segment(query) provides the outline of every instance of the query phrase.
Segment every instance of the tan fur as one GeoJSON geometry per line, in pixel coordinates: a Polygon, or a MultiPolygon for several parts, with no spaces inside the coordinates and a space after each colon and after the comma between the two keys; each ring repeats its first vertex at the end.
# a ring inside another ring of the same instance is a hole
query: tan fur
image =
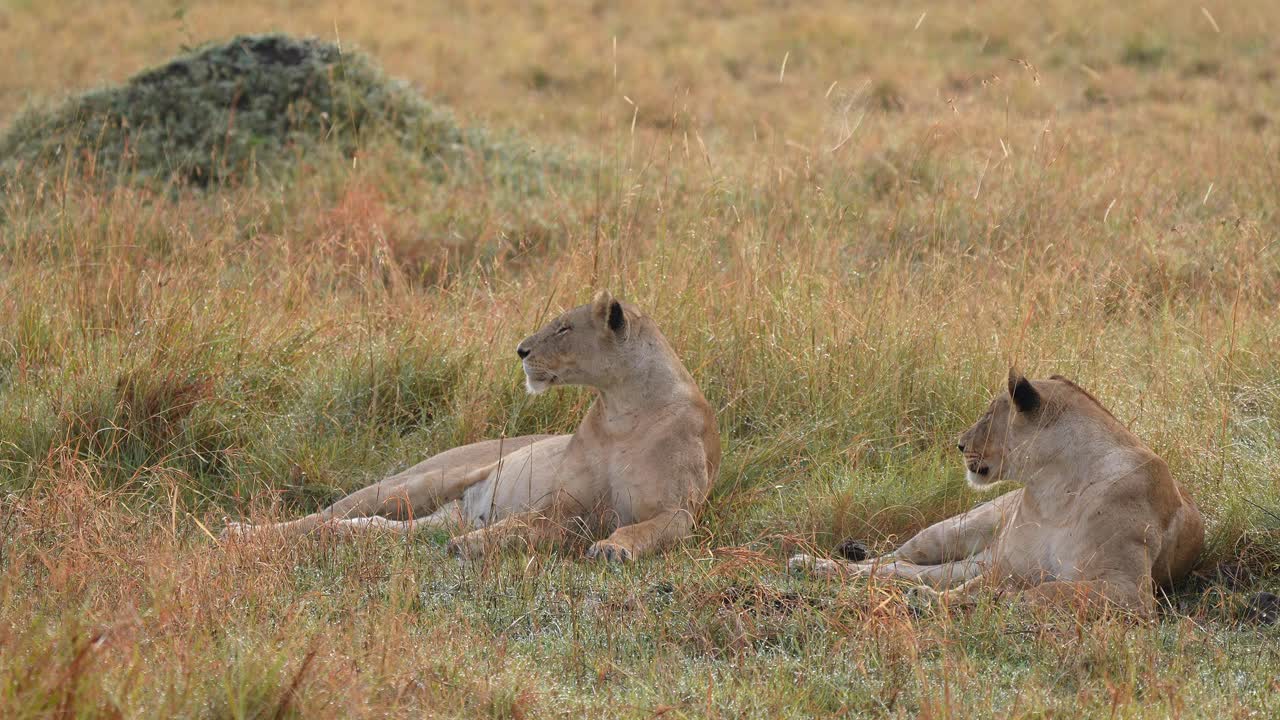
{"type": "Polygon", "coordinates": [[[1198,509],[1170,474],[1167,465],[1085,391],[1061,376],[1031,382],[1011,370],[1008,391],[995,398],[981,419],[958,438],[970,484],[983,489],[1005,481],[1019,481],[1023,487],[927,528],[890,555],[857,564],[798,555],[789,562],[793,568],[811,568],[822,573],[907,579],[944,592],[930,594],[943,598],[966,594],[983,585],[1014,589],[1029,600],[1054,604],[1077,600],[1102,600],[1147,616],[1154,608],[1153,585],[1168,586],[1192,570],[1203,545],[1203,522],[1198,509]]]}
{"type": "Polygon", "coordinates": [[[719,471],[720,445],[713,411],[653,321],[602,291],[592,303],[569,310],[517,346],[531,394],[559,385],[584,385],[596,389],[598,397],[573,435],[538,435],[486,441],[446,451],[385,480],[348,496],[321,511],[295,521],[259,526],[230,523],[223,536],[243,536],[264,530],[298,535],[324,525],[345,532],[374,528],[408,532],[422,528],[459,527],[470,530],[451,539],[449,548],[458,555],[475,556],[512,541],[527,542],[572,523],[592,529],[616,528],[608,537],[592,545],[587,556],[622,562],[687,537],[719,471]]]}

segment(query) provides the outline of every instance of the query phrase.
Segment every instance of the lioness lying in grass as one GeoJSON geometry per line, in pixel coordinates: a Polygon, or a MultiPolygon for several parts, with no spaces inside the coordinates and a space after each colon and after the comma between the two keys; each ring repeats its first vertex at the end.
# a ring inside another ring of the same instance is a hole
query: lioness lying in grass
{"type": "Polygon", "coordinates": [[[265,532],[300,534],[325,525],[343,531],[377,528],[401,532],[459,526],[472,529],[450,540],[449,549],[459,555],[474,556],[511,540],[531,541],[575,520],[592,529],[617,528],[589,548],[588,557],[624,562],[687,536],[717,475],[720,458],[719,436],[712,410],[654,321],[602,291],[592,303],[569,310],[520,343],[516,351],[523,364],[528,391],[534,395],[558,385],[584,385],[596,389],[598,397],[573,435],[537,435],[486,441],[448,450],[299,520],[260,526],[229,522],[223,537],[242,537],[265,532]]]}
{"type": "Polygon", "coordinates": [[[1147,616],[1154,609],[1153,586],[1173,583],[1191,571],[1203,546],[1203,522],[1199,510],[1172,477],[1166,464],[1083,389],[1061,376],[1032,381],[1011,370],[1007,391],[996,396],[982,417],[958,438],[970,485],[981,490],[1003,481],[1019,481],[1023,486],[963,514],[928,527],[889,555],[858,563],[794,556],[788,565],[822,573],[907,579],[943,592],[924,591],[937,599],[962,595],[988,584],[1013,588],[1029,599],[1059,603],[1079,599],[1102,600],[1147,616]]]}

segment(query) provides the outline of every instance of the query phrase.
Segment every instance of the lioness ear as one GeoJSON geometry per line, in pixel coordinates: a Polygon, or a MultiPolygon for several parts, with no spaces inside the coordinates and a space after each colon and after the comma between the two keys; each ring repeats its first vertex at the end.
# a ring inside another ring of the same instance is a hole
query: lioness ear
{"type": "Polygon", "coordinates": [[[1016,408],[1022,413],[1032,413],[1039,409],[1042,401],[1039,393],[1034,387],[1031,382],[1015,369],[1011,367],[1008,379],[1008,392],[1016,408]]]}
{"type": "Polygon", "coordinates": [[[593,300],[593,314],[602,320],[606,319],[610,304],[614,301],[610,292],[604,288],[598,291],[593,300]]]}
{"type": "Polygon", "coordinates": [[[626,326],[625,314],[621,305],[607,290],[601,290],[596,296],[593,302],[593,312],[596,317],[607,325],[610,330],[618,334],[622,334],[626,326]]]}
{"type": "Polygon", "coordinates": [[[621,304],[615,299],[610,304],[608,316],[608,325],[611,330],[620,335],[622,334],[625,329],[626,322],[624,313],[621,304]]]}

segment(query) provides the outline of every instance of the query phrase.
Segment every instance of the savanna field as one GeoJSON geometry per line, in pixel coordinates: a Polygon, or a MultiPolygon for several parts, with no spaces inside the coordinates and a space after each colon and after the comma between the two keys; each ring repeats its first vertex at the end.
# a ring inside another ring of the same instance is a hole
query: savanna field
{"type": "Polygon", "coordinates": [[[1280,588],[1280,10],[1275,2],[826,2],[156,2],[47,3],[3,0],[0,20],[0,717],[693,717],[1280,717],[1280,628],[1249,620],[1249,597],[1280,588]],[[462,563],[444,553],[445,535],[219,542],[225,519],[292,519],[450,446],[503,435],[572,431],[593,397],[579,388],[526,396],[514,346],[546,321],[605,287],[642,308],[661,326],[717,412],[725,453],[718,482],[692,540],[622,567],[583,561],[584,539],[462,563]],[[1013,364],[1036,378],[1060,372],[1088,388],[1160,455],[1204,511],[1209,528],[1201,571],[1161,600],[1156,621],[1034,610],[992,597],[970,607],[912,610],[900,585],[789,576],[784,561],[794,551],[829,553],[846,537],[885,552],[926,526],[990,497],[968,490],[954,440],[983,410],[1013,364]],[[280,33],[256,56],[233,44],[226,62],[275,61],[292,81],[228,82],[206,96],[203,71],[164,64],[240,34],[280,33]],[[284,102],[273,87],[328,93],[284,102]]]}

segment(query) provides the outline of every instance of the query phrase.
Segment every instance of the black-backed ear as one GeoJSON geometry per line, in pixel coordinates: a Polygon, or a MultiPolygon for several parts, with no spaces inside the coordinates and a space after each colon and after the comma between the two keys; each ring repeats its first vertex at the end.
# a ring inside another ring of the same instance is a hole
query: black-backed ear
{"type": "Polygon", "coordinates": [[[621,304],[614,298],[609,306],[607,322],[610,329],[617,334],[621,335],[625,331],[626,325],[626,318],[621,304]]]}
{"type": "Polygon", "coordinates": [[[606,290],[600,290],[595,297],[592,304],[593,308],[593,315],[613,332],[620,335],[626,330],[626,319],[624,311],[620,303],[606,290]]]}
{"type": "Polygon", "coordinates": [[[1030,381],[1015,369],[1011,367],[1008,379],[1008,391],[1014,405],[1020,412],[1029,414],[1037,411],[1042,403],[1041,397],[1030,381]]]}

